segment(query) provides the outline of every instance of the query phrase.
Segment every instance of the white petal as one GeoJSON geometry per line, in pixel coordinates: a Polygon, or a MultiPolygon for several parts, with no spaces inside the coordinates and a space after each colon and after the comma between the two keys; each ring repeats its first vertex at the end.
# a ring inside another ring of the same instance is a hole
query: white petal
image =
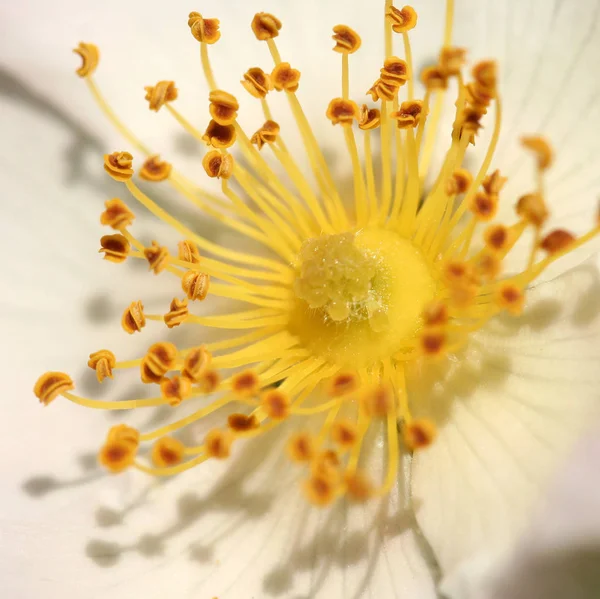
{"type": "Polygon", "coordinates": [[[456,363],[422,400],[421,411],[433,414],[440,428],[439,438],[430,449],[415,456],[413,498],[420,503],[417,518],[445,573],[450,573],[461,560],[477,555],[494,553],[510,545],[530,517],[532,506],[547,480],[578,436],[600,412],[599,391],[600,380],[599,361],[600,317],[597,300],[600,283],[597,269],[590,263],[542,285],[529,292],[528,307],[521,319],[498,318],[475,336],[464,360],[456,363]]]}
{"type": "Polygon", "coordinates": [[[463,599],[499,599],[503,597],[514,599],[524,599],[529,597],[591,599],[597,596],[600,580],[598,567],[600,539],[600,515],[597,508],[600,503],[600,486],[597,475],[597,465],[600,458],[600,432],[596,426],[576,447],[564,467],[554,479],[547,495],[519,543],[516,551],[495,565],[466,563],[451,580],[444,581],[443,590],[448,596],[463,599]]]}

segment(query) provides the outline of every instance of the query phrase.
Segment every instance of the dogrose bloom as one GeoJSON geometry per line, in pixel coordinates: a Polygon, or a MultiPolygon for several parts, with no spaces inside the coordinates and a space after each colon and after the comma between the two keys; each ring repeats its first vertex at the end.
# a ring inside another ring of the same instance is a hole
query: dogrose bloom
{"type": "MultiPolygon", "coordinates": [[[[161,313],[149,313],[138,296],[123,310],[121,325],[127,335],[142,334],[151,327],[188,328],[194,343],[184,348],[166,339],[147,344],[137,357],[121,356],[118,347],[100,348],[89,355],[88,365],[105,386],[129,369],[138,370],[141,381],[157,390],[153,397],[121,400],[92,399],[76,394],[74,378],[60,370],[43,373],[33,391],[45,406],[61,398],[94,409],[127,410],[168,405],[174,412],[170,423],[141,430],[127,423],[111,426],[99,452],[100,463],[113,473],[133,468],[155,476],[177,475],[208,461],[229,459],[239,446],[279,428],[285,430],[285,444],[262,443],[259,451],[280,454],[302,472],[301,490],[308,502],[324,507],[346,502],[382,504],[382,498],[410,483],[417,520],[444,572],[485,545],[487,523],[480,522],[479,503],[512,486],[508,459],[535,470],[526,446],[505,446],[505,439],[489,439],[491,421],[505,417],[507,429],[528,428],[552,450],[562,448],[597,407],[592,389],[587,397],[523,397],[518,411],[508,408],[502,373],[527,377],[526,363],[503,351],[504,337],[499,334],[494,347],[485,346],[485,330],[504,327],[505,337],[528,335],[526,306],[530,287],[550,266],[600,233],[595,207],[589,207],[589,229],[581,235],[551,224],[545,180],[554,160],[552,148],[540,134],[522,136],[523,152],[534,156],[536,183],[516,198],[505,197],[506,176],[492,165],[503,119],[496,62],[484,59],[466,68],[466,51],[451,45],[453,2],[448,0],[444,35],[437,63],[417,74],[409,40],[418,21],[415,9],[385,3],[385,54],[369,90],[354,90],[350,80],[351,56],[371,42],[345,24],[333,27],[334,51],[342,55],[340,96],[323,99],[323,111],[345,141],[353,192],[342,194],[298,98],[304,75],[279,52],[276,38],[284,33],[283,22],[269,13],[257,13],[250,26],[256,38],[267,45],[273,65],[249,68],[242,76],[243,89],[260,103],[265,121],[249,132],[238,125],[239,101],[232,91],[220,89],[208,46],[223,44],[218,19],[190,12],[188,26],[200,46],[201,63],[210,90],[205,128],[199,130],[173,106],[179,95],[175,82],[162,80],[145,88],[149,110],[169,112],[193,138],[208,146],[201,163],[206,176],[219,180],[222,194],[209,194],[144,145],[118,118],[93,80],[101,56],[95,44],[82,43],[75,49],[83,61],[78,71],[107,117],[125,137],[130,150],[105,154],[104,171],[125,187],[123,197],[108,198],[99,220],[113,231],[100,238],[100,251],[108,261],[145,260],[163,291],[174,277],[173,298],[161,313]],[[144,190],[157,183],[169,186],[205,214],[265,249],[245,252],[207,239],[144,190]],[[182,236],[175,255],[157,240],[146,246],[134,233],[135,201],[182,236]],[[305,147],[301,157],[285,145],[286,127],[271,111],[270,99],[273,94],[284,94],[305,147]],[[482,420],[481,438],[465,441],[470,456],[455,461],[453,441],[466,417],[482,420]],[[195,315],[195,304],[217,298],[235,299],[241,307],[216,315],[195,315]],[[479,470],[491,442],[498,457],[489,479],[467,477],[462,468],[479,470]],[[466,158],[484,126],[492,130],[482,160],[475,167],[466,158]],[[495,351],[497,380],[478,380],[482,352],[495,351]],[[199,443],[185,443],[184,429],[207,420],[211,423],[199,443]],[[461,513],[450,537],[446,525],[460,497],[478,506],[461,513]],[[530,246],[518,270],[506,267],[514,248],[529,239],[530,246]],[[453,121],[449,129],[441,129],[442,101],[454,93],[453,121]],[[222,340],[202,344],[204,326],[228,331],[222,340]],[[514,203],[513,219],[499,221],[500,205],[514,203]],[[411,481],[405,481],[400,462],[413,455],[411,481]],[[440,165],[432,161],[436,145],[446,151],[440,165]],[[394,37],[401,39],[402,57],[394,55],[394,37]],[[299,166],[300,157],[310,164],[309,174],[299,166]],[[416,81],[421,80],[425,92],[418,98],[416,81]],[[196,411],[176,412],[197,402],[196,411]]],[[[496,513],[489,527],[499,547],[512,536],[526,501],[516,498],[514,511],[496,513]]],[[[534,343],[559,343],[562,338],[548,323],[534,343]]]]}

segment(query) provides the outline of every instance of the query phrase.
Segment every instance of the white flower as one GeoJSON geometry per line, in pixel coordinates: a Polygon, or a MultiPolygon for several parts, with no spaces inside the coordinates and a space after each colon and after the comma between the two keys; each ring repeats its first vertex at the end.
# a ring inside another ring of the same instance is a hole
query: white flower
{"type": "MultiPolygon", "coordinates": [[[[2,422],[7,461],[2,528],[6,589],[15,596],[124,597],[135,595],[190,597],[292,597],[433,596],[441,576],[451,575],[470,558],[494,559],[513,546],[549,476],[583,428],[599,411],[597,271],[589,262],[553,281],[559,270],[583,261],[593,242],[558,260],[527,293],[527,309],[519,319],[498,316],[472,335],[467,348],[410,376],[411,412],[436,422],[437,441],[413,458],[402,454],[397,481],[389,494],[355,506],[341,500],[325,511],[312,508],[297,491],[297,470],[284,457],[284,442],[295,426],[292,421],[246,444],[225,464],[212,459],[191,472],[160,484],[135,471],[107,481],[90,459],[109,427],[120,421],[60,400],[44,411],[28,399],[37,374],[52,367],[74,373],[82,394],[112,400],[143,396],[138,381],[129,388],[96,385],[82,358],[104,346],[118,350],[118,358],[140,355],[140,338],[122,336],[119,315],[130,300],[143,296],[148,312],[160,312],[174,295],[166,280],[134,269],[90,261],[105,230],[97,222],[103,201],[126,192],[101,171],[102,154],[116,147],[136,151],[111,130],[69,69],[68,52],[81,38],[96,43],[103,53],[96,80],[126,126],[187,174],[198,174],[202,155],[163,113],[149,113],[143,99],[144,86],[173,79],[181,91],[176,110],[205,124],[207,87],[202,81],[197,42],[186,31],[185,18],[192,9],[221,19],[222,39],[209,52],[220,85],[240,98],[240,123],[250,132],[263,120],[259,102],[244,93],[238,82],[247,67],[269,65],[266,45],[257,41],[247,27],[257,9],[274,12],[285,24],[277,41],[282,56],[302,72],[299,96],[336,177],[351,175],[341,126],[332,127],[323,117],[329,100],[340,95],[339,56],[331,52],[331,27],[343,21],[360,33],[364,46],[349,58],[351,96],[359,98],[373,83],[383,60],[382,9],[360,2],[291,4],[273,0],[259,7],[247,2],[211,3],[195,6],[106,3],[85,7],[75,2],[12,9],[6,20],[2,106],[5,142],[3,186],[7,206],[3,221],[3,254],[6,258],[3,329],[8,349],[2,363],[9,410],[2,422]]],[[[537,0],[528,4],[456,0],[454,45],[468,47],[470,60],[498,57],[505,127],[492,164],[510,178],[502,193],[498,220],[509,223],[515,198],[536,188],[533,165],[516,142],[522,132],[545,134],[557,150],[557,162],[543,177],[554,223],[580,236],[594,226],[598,82],[589,69],[598,52],[598,8],[587,2],[574,7],[537,0]]],[[[414,2],[420,23],[410,35],[415,71],[435,60],[442,39],[444,2],[414,2]]],[[[219,246],[240,248],[240,241],[161,188],[155,195],[185,223],[219,246]]],[[[148,215],[138,212],[135,232],[148,246],[154,238],[171,244],[180,237],[148,215]]],[[[373,481],[385,479],[387,447],[376,432],[362,444],[372,454],[365,467],[373,481]]],[[[477,173],[494,129],[492,108],[466,167],[477,173]]],[[[309,168],[300,136],[287,135],[293,120],[277,116],[293,156],[309,168]]],[[[531,241],[524,236],[505,262],[507,271],[529,258],[531,241]]],[[[127,419],[143,430],[161,426],[165,413],[142,413],[127,419]]],[[[438,148],[446,150],[454,114],[447,112],[438,148]]],[[[329,298],[329,317],[343,321],[348,316],[329,298]]],[[[146,330],[141,352],[162,337],[146,330]]],[[[283,93],[272,102],[275,114],[285,114],[283,93]]],[[[202,433],[223,421],[212,414],[202,433]]],[[[270,236],[277,249],[284,251],[280,237],[270,236]]],[[[403,56],[400,35],[394,52],[403,56]]]]}

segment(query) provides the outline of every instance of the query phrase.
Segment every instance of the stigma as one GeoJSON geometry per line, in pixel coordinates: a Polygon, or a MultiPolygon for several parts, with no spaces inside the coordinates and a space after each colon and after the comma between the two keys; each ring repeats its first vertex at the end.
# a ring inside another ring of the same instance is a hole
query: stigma
{"type": "Polygon", "coordinates": [[[117,348],[100,348],[87,359],[99,382],[108,386],[126,370],[137,371],[150,395],[116,402],[76,396],[73,378],[60,371],[45,372],[35,384],[34,393],[45,407],[59,397],[92,410],[129,410],[164,406],[174,411],[171,423],[143,432],[122,423],[111,428],[100,445],[99,462],[112,474],[132,468],[160,477],[180,474],[210,460],[227,460],[240,443],[290,422],[294,429],[285,448],[286,456],[304,472],[301,488],[308,501],[323,507],[344,496],[359,502],[390,492],[396,481],[400,454],[426,450],[435,440],[439,423],[417,412],[412,391],[415,375],[428,360],[458,359],[471,334],[500,313],[517,316],[525,309],[528,286],[554,262],[600,233],[597,215],[584,235],[548,226],[551,215],[546,203],[545,176],[555,160],[551,146],[539,135],[523,136],[523,151],[530,155],[535,184],[518,198],[505,197],[506,177],[492,165],[503,118],[496,62],[486,59],[466,69],[467,49],[452,46],[453,0],[446,0],[446,21],[437,61],[416,74],[410,43],[419,18],[412,6],[397,7],[385,0],[384,54],[369,90],[354,90],[351,85],[351,56],[368,45],[356,31],[340,23],[333,27],[334,56],[341,62],[339,96],[322,99],[323,115],[344,141],[347,171],[352,177],[352,195],[343,197],[299,98],[306,77],[281,55],[275,39],[286,30],[277,16],[258,12],[249,25],[256,39],[265,45],[270,61],[241,73],[241,90],[260,104],[263,116],[252,131],[245,131],[237,121],[241,106],[234,92],[220,88],[210,60],[211,47],[222,40],[218,19],[191,12],[187,23],[210,91],[202,127],[198,128],[174,106],[180,93],[174,81],[163,80],[140,91],[150,110],[173,119],[205,150],[201,176],[217,180],[219,194],[210,193],[146,145],[120,120],[94,80],[101,56],[95,45],[82,42],[75,51],[83,62],[77,73],[84,80],[101,111],[123,136],[128,150],[108,152],[99,168],[123,187],[123,197],[107,199],[99,221],[113,231],[101,237],[99,253],[114,265],[143,260],[162,293],[171,280],[173,297],[160,313],[148,313],[141,297],[124,306],[121,323],[124,333],[142,338],[147,329],[184,327],[197,339],[206,327],[227,332],[221,340],[181,347],[164,340],[143,347],[138,356],[122,358],[117,348]],[[264,251],[248,252],[217,244],[192,229],[144,190],[153,186],[168,186],[208,219],[259,244],[264,251]],[[175,252],[156,240],[146,246],[135,233],[135,213],[129,202],[142,206],[182,237],[175,252]],[[369,429],[383,430],[384,477],[376,481],[364,466],[369,429]],[[505,273],[504,261],[518,242],[530,236],[529,256],[520,271],[505,273]],[[210,416],[220,422],[195,444],[183,444],[181,430],[210,416]],[[466,158],[485,124],[491,132],[480,163],[470,170],[466,158]],[[444,100],[452,88],[457,90],[450,130],[441,130],[444,100]],[[273,93],[286,98],[292,119],[277,118],[270,108],[273,93]],[[290,151],[285,141],[293,122],[303,142],[302,157],[290,151]],[[515,214],[509,222],[497,222],[500,204],[512,201],[515,214]],[[197,312],[198,303],[218,308],[222,297],[237,304],[235,309],[197,312]],[[183,402],[197,408],[181,418],[175,414],[183,402]],[[446,152],[440,164],[432,163],[435,148],[442,146],[446,152]],[[300,157],[310,164],[309,174],[299,168],[300,157]]]}

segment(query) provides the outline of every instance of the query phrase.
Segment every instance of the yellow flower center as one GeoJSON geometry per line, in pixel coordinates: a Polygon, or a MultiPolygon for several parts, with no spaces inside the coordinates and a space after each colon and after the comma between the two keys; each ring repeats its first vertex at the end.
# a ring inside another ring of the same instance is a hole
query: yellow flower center
{"type": "Polygon", "coordinates": [[[183,236],[176,256],[156,241],[146,248],[131,230],[135,215],[119,197],[108,200],[100,221],[116,232],[102,237],[100,253],[116,264],[131,259],[146,260],[153,275],[172,276],[176,282],[173,299],[162,314],[146,314],[141,298],[131,302],[122,315],[122,328],[132,336],[151,326],[196,328],[209,327],[230,333],[211,344],[180,347],[166,341],[152,344],[137,358],[122,360],[105,348],[91,354],[88,363],[102,383],[122,370],[137,369],[143,383],[157,390],[157,395],[121,401],[97,400],[74,395],[74,383],[65,372],[47,372],[38,379],[33,391],[45,406],[59,396],[93,409],[125,410],[197,402],[196,411],[145,433],[122,424],[111,429],[99,454],[101,463],[114,473],[132,467],[150,474],[167,476],[184,472],[209,459],[226,459],[240,439],[263,434],[290,419],[297,425],[285,453],[308,472],[302,488],[310,501],[322,506],[345,494],[358,502],[390,491],[397,475],[400,451],[422,451],[436,439],[436,422],[412,416],[412,372],[423,373],[422,362],[453,355],[468,342],[469,335],[502,311],[517,315],[523,310],[527,286],[556,260],[600,233],[598,221],[579,238],[565,230],[543,231],[550,215],[545,202],[544,175],[554,160],[550,146],[538,135],[521,139],[535,159],[535,186],[517,200],[513,223],[494,223],[507,179],[491,167],[503,117],[494,61],[475,63],[467,80],[463,72],[466,50],[451,46],[454,0],[446,0],[446,22],[438,62],[422,71],[423,97],[418,99],[410,39],[418,14],[408,5],[399,10],[385,0],[384,54],[378,76],[366,94],[375,105],[354,102],[350,96],[350,56],[364,47],[359,34],[343,24],[333,27],[334,51],[341,56],[340,98],[324,99],[324,114],[344,140],[353,181],[352,202],[345,203],[296,92],[303,86],[301,73],[281,57],[276,42],[283,25],[274,15],[258,12],[251,24],[256,39],[266,42],[273,69],[251,66],[242,77],[241,86],[261,104],[264,119],[251,135],[237,122],[241,107],[233,93],[218,88],[208,49],[221,38],[218,20],[191,13],[187,24],[200,47],[200,61],[210,91],[204,131],[198,129],[172,105],[180,93],[171,80],[145,87],[149,110],[167,112],[199,143],[209,146],[201,162],[205,174],[221,182],[221,194],[211,194],[160,158],[120,121],[93,79],[100,55],[94,44],[81,43],[76,50],[84,62],[78,71],[103,112],[122,134],[135,154],[116,152],[104,156],[104,171],[121,183],[126,194],[183,236]],[[137,177],[149,185],[169,185],[207,218],[264,246],[265,252],[246,252],[222,246],[195,232],[154,200],[136,182],[137,177]],[[303,173],[296,154],[284,142],[290,123],[275,120],[268,97],[277,92],[286,97],[311,170],[303,173]],[[370,426],[384,431],[386,472],[382,481],[372,481],[362,467],[364,443],[370,426]],[[170,436],[211,414],[221,418],[222,426],[212,430],[195,446],[170,436]],[[521,272],[503,273],[504,259],[527,233],[531,239],[531,250],[521,272]],[[490,133],[487,149],[472,173],[465,167],[465,156],[485,121],[490,133]],[[215,303],[220,297],[237,301],[242,306],[226,313],[194,313],[196,302],[215,303]],[[438,131],[451,78],[457,91],[451,131],[438,131]],[[444,159],[432,170],[434,147],[446,143],[444,159]],[[394,54],[394,33],[401,41],[402,59],[394,54]],[[133,167],[139,155],[145,158],[141,168],[133,167]]]}

